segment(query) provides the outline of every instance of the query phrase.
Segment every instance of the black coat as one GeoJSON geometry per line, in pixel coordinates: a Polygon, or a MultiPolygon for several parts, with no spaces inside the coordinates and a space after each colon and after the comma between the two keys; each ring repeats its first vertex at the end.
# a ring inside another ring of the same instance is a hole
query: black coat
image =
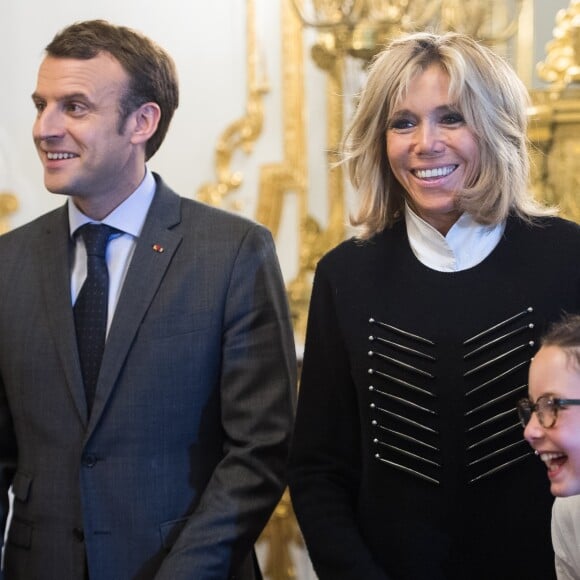
{"type": "Polygon", "coordinates": [[[420,263],[411,252],[403,221],[366,242],[346,241],[323,258],[317,268],[310,311],[291,464],[291,490],[294,507],[315,568],[321,580],[356,579],[548,579],[554,577],[550,532],[551,497],[544,467],[524,440],[515,409],[516,401],[527,394],[527,368],[544,328],[564,311],[580,312],[580,227],[556,218],[541,219],[534,227],[510,217],[503,237],[492,253],[476,267],[453,273],[436,272],[420,263]]]}

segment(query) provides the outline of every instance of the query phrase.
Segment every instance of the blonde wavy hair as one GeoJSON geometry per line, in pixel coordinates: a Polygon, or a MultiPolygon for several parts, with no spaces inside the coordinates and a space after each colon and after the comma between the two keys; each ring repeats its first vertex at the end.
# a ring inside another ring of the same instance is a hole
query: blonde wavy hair
{"type": "Polygon", "coordinates": [[[458,193],[457,202],[460,210],[468,212],[478,222],[484,224],[498,224],[511,212],[529,221],[534,217],[554,214],[556,210],[539,205],[529,193],[530,162],[527,133],[527,110],[530,95],[512,67],[497,54],[468,36],[457,33],[440,34],[421,32],[398,37],[373,60],[354,116],[343,141],[341,164],[345,164],[348,175],[360,198],[359,208],[350,218],[351,225],[359,227],[359,238],[365,239],[393,225],[402,215],[407,193],[392,174],[386,151],[386,130],[393,111],[407,94],[411,81],[433,64],[439,64],[450,77],[449,93],[450,101],[463,116],[478,142],[480,153],[478,174],[458,193]]]}

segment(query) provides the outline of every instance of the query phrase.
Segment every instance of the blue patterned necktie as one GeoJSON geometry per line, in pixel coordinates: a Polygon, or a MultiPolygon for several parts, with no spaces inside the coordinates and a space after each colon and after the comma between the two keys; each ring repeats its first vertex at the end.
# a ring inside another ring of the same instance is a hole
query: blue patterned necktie
{"type": "Polygon", "coordinates": [[[74,305],[74,314],[77,342],[89,415],[94,401],[95,391],[105,344],[107,321],[109,277],[105,257],[107,244],[111,236],[119,230],[103,224],[86,224],[77,230],[84,240],[87,254],[87,276],[74,305]]]}

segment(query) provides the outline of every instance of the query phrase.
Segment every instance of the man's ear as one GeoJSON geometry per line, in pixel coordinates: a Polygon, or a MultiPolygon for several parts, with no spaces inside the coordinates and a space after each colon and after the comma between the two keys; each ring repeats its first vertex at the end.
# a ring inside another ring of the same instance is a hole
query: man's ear
{"type": "Polygon", "coordinates": [[[146,143],[153,135],[157,129],[159,121],[161,117],[161,111],[159,105],[153,102],[148,102],[143,104],[136,110],[132,114],[134,118],[134,124],[131,141],[135,144],[146,143]]]}

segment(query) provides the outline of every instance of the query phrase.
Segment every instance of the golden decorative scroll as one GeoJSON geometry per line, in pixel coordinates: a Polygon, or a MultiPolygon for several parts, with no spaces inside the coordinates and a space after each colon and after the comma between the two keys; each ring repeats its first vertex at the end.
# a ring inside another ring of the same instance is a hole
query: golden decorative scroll
{"type": "Polygon", "coordinates": [[[261,539],[267,542],[268,550],[262,572],[270,580],[292,580],[297,578],[296,570],[290,549],[291,546],[303,547],[304,543],[293,513],[288,490],[286,490],[263,533],[261,539]]]}
{"type": "Polygon", "coordinates": [[[315,221],[309,216],[307,190],[308,175],[305,116],[303,39],[302,27],[294,12],[289,0],[283,0],[282,5],[282,32],[283,74],[282,82],[284,135],[284,160],[279,163],[262,166],[260,173],[260,183],[257,213],[257,220],[266,225],[276,235],[280,224],[285,196],[290,193],[296,194],[298,213],[298,274],[287,286],[294,327],[298,336],[304,336],[312,275],[315,264],[324,251],[325,246],[321,241],[321,230],[315,221]]]}
{"type": "Polygon", "coordinates": [[[287,1],[283,0],[281,9],[282,29],[282,51],[283,55],[282,70],[283,145],[284,158],[282,162],[263,165],[260,169],[259,194],[256,219],[269,227],[275,237],[277,235],[283,211],[284,196],[292,191],[298,197],[299,221],[305,210],[307,174],[305,124],[303,44],[302,31],[298,21],[288,7],[287,1]]]}
{"type": "Polygon", "coordinates": [[[231,192],[239,188],[243,180],[243,175],[239,172],[232,171],[231,166],[232,158],[236,150],[241,148],[247,153],[251,153],[254,143],[261,134],[263,123],[263,95],[269,91],[268,83],[258,75],[265,72],[258,70],[258,54],[255,27],[255,9],[254,0],[247,0],[247,64],[248,92],[246,114],[232,123],[224,130],[217,143],[214,156],[216,168],[217,182],[203,184],[198,190],[196,195],[199,200],[215,206],[222,206],[225,199],[231,192]]]}
{"type": "Polygon", "coordinates": [[[553,32],[553,39],[546,46],[547,57],[545,61],[538,63],[537,67],[538,75],[541,79],[551,84],[551,91],[561,91],[572,83],[580,81],[580,0],[572,0],[568,9],[558,11],[553,32]]]}
{"type": "MultiPolygon", "coordinates": [[[[281,162],[263,165],[260,169],[259,194],[256,219],[267,226],[276,237],[284,210],[284,202],[287,195],[292,194],[296,196],[298,212],[298,241],[299,255],[298,274],[287,286],[294,327],[298,334],[304,333],[311,285],[310,277],[316,262],[323,252],[320,246],[320,230],[315,221],[308,216],[307,184],[308,180],[305,113],[304,82],[303,37],[302,27],[288,0],[282,0],[281,13],[283,62],[282,67],[283,148],[284,158],[281,162]]],[[[266,542],[266,553],[263,571],[268,580],[294,580],[297,576],[291,552],[292,547],[303,547],[303,541],[293,511],[289,494],[287,489],[260,538],[260,542],[266,542]]]]}
{"type": "Polygon", "coordinates": [[[578,84],[580,80],[580,0],[572,0],[568,9],[558,11],[552,40],[546,45],[546,59],[537,66],[538,75],[550,84],[547,89],[531,91],[533,105],[530,110],[530,129],[529,136],[533,145],[532,154],[533,165],[532,180],[532,187],[536,196],[550,204],[558,206],[562,215],[580,223],[580,168],[578,162],[580,155],[580,88],[578,84]]]}
{"type": "Polygon", "coordinates": [[[0,234],[7,232],[10,229],[8,217],[18,209],[19,204],[15,195],[8,191],[0,191],[0,234]]]}
{"type": "Polygon", "coordinates": [[[518,30],[518,22],[522,7],[527,0],[417,0],[411,2],[407,0],[309,0],[302,3],[293,0],[294,8],[304,26],[316,29],[319,33],[317,48],[332,47],[335,51],[368,61],[390,40],[401,33],[424,29],[455,30],[463,32],[491,44],[505,42],[512,38],[518,30]]]}

